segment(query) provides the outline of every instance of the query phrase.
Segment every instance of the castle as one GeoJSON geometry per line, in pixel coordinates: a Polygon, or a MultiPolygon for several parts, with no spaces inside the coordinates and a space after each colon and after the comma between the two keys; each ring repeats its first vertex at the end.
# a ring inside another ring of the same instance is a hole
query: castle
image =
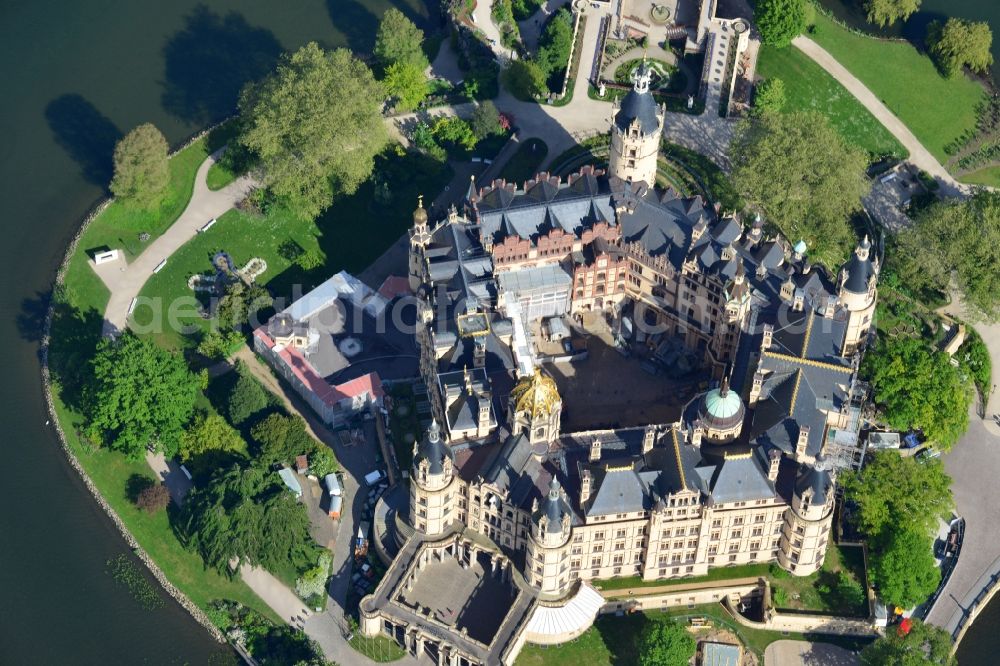
{"type": "Polygon", "coordinates": [[[447,664],[510,663],[523,640],[554,644],[585,631],[603,602],[588,581],[635,575],[646,581],[696,576],[726,565],[774,562],[794,575],[807,575],[821,568],[832,526],[836,470],[859,465],[863,452],[857,442],[863,388],[857,380],[858,360],[873,321],[879,264],[866,237],[835,278],[806,261],[804,244],[766,237],[759,219],[747,227],[694,199],[653,188],[664,115],[649,93],[647,73],[640,71],[613,119],[608,173],[588,167],[564,180],[542,173],[519,189],[501,181],[469,190],[463,207],[433,225],[421,205],[414,215],[410,252],[410,279],[418,298],[420,370],[435,417],[423,440],[415,444],[406,521],[413,531],[376,593],[362,601],[362,631],[389,633],[416,652],[423,650],[447,664]],[[677,422],[569,433],[561,429],[563,402],[555,382],[539,364],[532,350],[531,322],[596,310],[676,338],[702,358],[715,386],[687,402],[677,422]],[[443,574],[448,566],[455,576],[472,569],[507,586],[496,592],[507,614],[474,640],[467,622],[414,597],[423,577],[443,574]]]}

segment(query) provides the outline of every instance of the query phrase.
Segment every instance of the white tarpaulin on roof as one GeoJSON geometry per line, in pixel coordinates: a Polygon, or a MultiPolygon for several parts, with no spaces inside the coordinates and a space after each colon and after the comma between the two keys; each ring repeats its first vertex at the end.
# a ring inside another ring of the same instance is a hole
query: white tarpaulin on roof
{"type": "Polygon", "coordinates": [[[532,641],[532,637],[554,637],[569,634],[577,634],[591,626],[599,610],[604,605],[604,598],[589,584],[583,583],[576,595],[565,604],[559,607],[537,606],[526,627],[528,641],[532,641]]]}

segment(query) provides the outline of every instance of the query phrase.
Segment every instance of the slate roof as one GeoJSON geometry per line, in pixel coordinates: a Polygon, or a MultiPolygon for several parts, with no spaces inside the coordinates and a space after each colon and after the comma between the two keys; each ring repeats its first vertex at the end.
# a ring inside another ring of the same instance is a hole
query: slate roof
{"type": "Polygon", "coordinates": [[[869,255],[870,245],[866,236],[859,248],[864,253],[865,258],[860,257],[858,250],[853,252],[847,264],[843,269],[846,274],[846,279],[843,286],[845,290],[858,294],[864,294],[868,292],[868,285],[871,277],[875,275],[875,267],[869,255]]]}
{"type": "Polygon", "coordinates": [[[638,121],[641,132],[648,136],[659,129],[659,121],[657,115],[658,107],[651,93],[647,92],[642,93],[632,90],[622,99],[620,107],[614,118],[616,126],[625,132],[634,121],[638,121]]]}
{"type": "Polygon", "coordinates": [[[833,492],[834,486],[832,478],[829,472],[825,469],[820,469],[815,466],[806,465],[802,465],[799,473],[796,478],[794,487],[796,494],[801,496],[806,490],[811,489],[813,493],[811,504],[824,504],[827,500],[828,493],[833,492]]]}
{"type": "Polygon", "coordinates": [[[454,460],[454,455],[450,448],[441,440],[439,427],[435,420],[432,424],[428,432],[421,442],[418,448],[417,454],[414,458],[414,464],[418,463],[423,460],[427,460],[430,474],[441,474],[444,470],[444,460],[447,458],[454,460]]]}

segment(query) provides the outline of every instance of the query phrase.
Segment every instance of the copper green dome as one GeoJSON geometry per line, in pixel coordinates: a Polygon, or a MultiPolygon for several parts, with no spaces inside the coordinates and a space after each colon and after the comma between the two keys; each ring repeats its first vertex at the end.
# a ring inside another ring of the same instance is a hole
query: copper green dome
{"type": "Polygon", "coordinates": [[[728,430],[741,423],[744,417],[744,405],[738,393],[729,389],[728,379],[724,379],[720,387],[708,391],[702,399],[699,410],[699,416],[706,427],[715,430],[728,430]]]}

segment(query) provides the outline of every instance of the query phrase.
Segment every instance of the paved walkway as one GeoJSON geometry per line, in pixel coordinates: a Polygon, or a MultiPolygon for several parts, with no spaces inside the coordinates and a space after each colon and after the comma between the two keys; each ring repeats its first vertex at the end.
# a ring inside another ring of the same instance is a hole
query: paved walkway
{"type": "Polygon", "coordinates": [[[769,644],[765,650],[764,659],[765,666],[855,666],[861,663],[857,654],[841,647],[827,643],[786,640],[780,640],[769,644]]]}
{"type": "Polygon", "coordinates": [[[175,460],[167,460],[162,452],[151,452],[147,451],[145,457],[147,463],[157,477],[167,488],[172,499],[178,506],[182,505],[187,493],[192,489],[193,484],[180,468],[180,464],[175,460]]]}
{"type": "Polygon", "coordinates": [[[240,567],[241,578],[267,605],[287,623],[294,626],[301,626],[312,614],[292,590],[266,570],[245,564],[240,567]]]}
{"type": "Polygon", "coordinates": [[[840,83],[888,129],[903,145],[910,153],[909,161],[932,176],[940,182],[945,193],[955,197],[968,191],[969,187],[955,180],[928,150],[922,144],[903,122],[884,105],[873,92],[838,62],[834,57],[807,36],[798,36],[791,43],[829,73],[840,83]]]}
{"type": "Polygon", "coordinates": [[[1000,476],[1000,438],[987,431],[986,424],[970,407],[970,427],[962,438],[944,458],[945,469],[952,478],[952,487],[957,513],[966,520],[963,543],[958,560],[945,588],[928,614],[927,621],[953,632],[965,612],[984,587],[984,574],[987,578],[1000,568],[1000,533],[996,528],[996,507],[1000,505],[1000,485],[996,481],[1000,476]]]}
{"type": "Polygon", "coordinates": [[[209,169],[219,158],[223,152],[221,148],[205,160],[196,173],[192,197],[182,214],[169,228],[126,267],[115,264],[110,265],[110,270],[105,270],[105,266],[95,267],[96,271],[110,291],[110,298],[104,314],[104,335],[113,335],[123,330],[127,324],[129,307],[157,266],[198,233],[201,227],[234,207],[235,203],[243,198],[254,183],[252,177],[246,176],[217,191],[210,190],[205,180],[209,169]]]}

